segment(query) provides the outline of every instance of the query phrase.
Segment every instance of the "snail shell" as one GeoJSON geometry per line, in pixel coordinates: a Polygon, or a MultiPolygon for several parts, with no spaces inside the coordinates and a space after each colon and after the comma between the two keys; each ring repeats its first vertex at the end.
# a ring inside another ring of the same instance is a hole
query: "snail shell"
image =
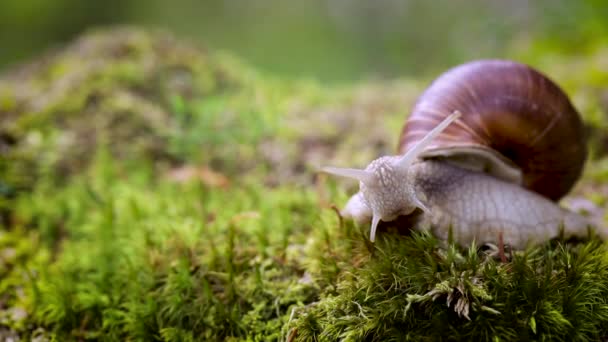
{"type": "Polygon", "coordinates": [[[517,183],[552,200],[558,200],[570,190],[580,175],[586,159],[587,153],[582,120],[565,93],[551,80],[529,66],[509,61],[497,60],[480,60],[458,66],[448,71],[435,80],[417,101],[402,131],[398,150],[402,155],[427,133],[454,111],[462,112],[462,117],[442,132],[419,157],[424,159],[433,158],[443,159],[466,168],[484,171],[511,182],[517,183]]]}

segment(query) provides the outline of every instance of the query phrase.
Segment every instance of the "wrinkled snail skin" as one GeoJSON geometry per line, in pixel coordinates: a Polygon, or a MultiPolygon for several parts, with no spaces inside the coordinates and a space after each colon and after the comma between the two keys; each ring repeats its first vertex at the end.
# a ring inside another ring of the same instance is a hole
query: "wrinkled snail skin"
{"type": "Polygon", "coordinates": [[[411,218],[415,229],[429,229],[439,238],[448,239],[449,233],[460,245],[491,243],[504,243],[518,249],[560,236],[586,238],[592,229],[603,239],[608,238],[606,227],[595,227],[584,217],[561,207],[555,202],[569,191],[580,176],[587,154],[582,121],[565,93],[547,77],[527,65],[501,60],[481,60],[454,67],[435,80],[420,97],[406,123],[400,139],[399,155],[382,157],[371,162],[364,170],[327,167],[324,172],[359,180],[361,190],[351,198],[342,211],[342,215],[362,223],[371,221],[370,241],[374,241],[379,221],[391,221],[400,216],[411,218]]]}
{"type": "Polygon", "coordinates": [[[504,243],[516,249],[523,249],[529,244],[537,244],[559,236],[585,238],[589,232],[590,223],[582,216],[564,209],[546,198],[524,188],[495,178],[484,173],[474,172],[436,161],[421,161],[410,168],[418,190],[430,209],[430,213],[418,229],[424,229],[424,225],[429,223],[434,235],[442,239],[448,239],[449,230],[444,227],[451,227],[454,240],[463,246],[475,240],[478,244],[498,242],[500,233],[504,243]]]}

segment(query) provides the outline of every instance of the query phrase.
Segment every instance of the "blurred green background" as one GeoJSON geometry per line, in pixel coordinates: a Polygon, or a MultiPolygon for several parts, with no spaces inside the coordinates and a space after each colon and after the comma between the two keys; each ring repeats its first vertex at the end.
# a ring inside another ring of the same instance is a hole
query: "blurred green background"
{"type": "Polygon", "coordinates": [[[603,0],[570,1],[564,0],[511,0],[445,0],[435,1],[413,0],[187,0],[172,1],[152,0],[115,0],[99,1],[67,0],[5,0],[0,2],[0,70],[67,41],[89,27],[112,24],[132,24],[166,29],[210,48],[230,51],[256,67],[284,77],[309,77],[331,82],[348,81],[364,78],[393,78],[401,76],[434,73],[466,60],[483,57],[507,57],[530,61],[539,53],[556,52],[567,54],[585,53],[606,43],[608,35],[608,2],[603,0]]]}

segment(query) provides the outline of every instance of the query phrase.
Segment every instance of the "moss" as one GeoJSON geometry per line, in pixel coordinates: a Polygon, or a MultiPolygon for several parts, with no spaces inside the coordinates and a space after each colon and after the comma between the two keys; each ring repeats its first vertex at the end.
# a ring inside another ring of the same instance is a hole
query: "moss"
{"type": "Polygon", "coordinates": [[[339,293],[327,295],[307,309],[300,311],[292,327],[296,340],[356,340],[522,340],[597,340],[607,335],[608,306],[606,280],[608,269],[605,246],[597,242],[574,246],[559,242],[515,254],[510,262],[502,264],[474,247],[464,251],[452,245],[442,249],[436,240],[428,234],[415,233],[412,237],[386,236],[375,246],[370,260],[362,266],[351,266],[341,271],[344,275],[338,284],[339,293]]]}
{"type": "Polygon", "coordinates": [[[154,34],[127,28],[120,28],[109,31],[94,31],[85,35],[64,49],[45,58],[27,65],[4,77],[0,87],[3,100],[0,115],[0,132],[3,137],[9,137],[13,144],[5,153],[11,163],[9,172],[20,175],[20,179],[12,182],[24,186],[29,186],[45,166],[59,171],[58,176],[65,177],[85,169],[100,143],[107,143],[112,153],[125,160],[136,157],[171,162],[183,160],[185,151],[169,147],[179,143],[190,115],[181,104],[196,99],[203,107],[209,103],[216,103],[226,96],[239,93],[248,81],[248,72],[201,51],[161,33],[154,34]]]}
{"type": "Polygon", "coordinates": [[[605,246],[594,240],[586,243],[555,242],[514,255],[504,264],[487,255],[485,249],[445,247],[430,235],[419,233],[407,237],[384,232],[376,244],[369,244],[365,229],[341,222],[333,210],[320,207],[317,194],[307,187],[285,186],[269,189],[256,183],[240,182],[219,190],[196,181],[179,184],[163,182],[152,184],[143,167],[117,183],[115,175],[123,171],[103,152],[88,175],[78,177],[66,188],[39,186],[34,192],[19,199],[16,208],[21,227],[38,227],[29,233],[22,228],[11,234],[13,243],[21,244],[23,264],[2,282],[11,312],[20,307],[27,315],[26,322],[4,322],[26,338],[42,327],[47,335],[62,340],[84,339],[197,340],[279,340],[289,337],[295,340],[387,340],[448,338],[452,340],[525,338],[530,339],[594,340],[608,334],[608,261],[605,246]]]}
{"type": "MultiPolygon", "coordinates": [[[[26,292],[32,302],[28,308],[36,321],[60,339],[85,338],[124,339],[128,338],[177,340],[192,335],[204,340],[248,336],[255,340],[279,339],[293,307],[314,300],[318,290],[313,282],[300,281],[305,271],[299,245],[313,229],[307,223],[315,220],[314,196],[304,189],[284,188],[264,193],[265,201],[252,212],[253,203],[260,203],[261,189],[255,184],[243,184],[219,192],[200,184],[144,186],[131,178],[129,183],[113,183],[112,177],[94,172],[92,177],[81,178],[65,190],[41,189],[18,202],[19,217],[23,224],[40,227],[42,246],[54,252],[50,267],[31,266],[36,277],[25,282],[31,286],[26,292]],[[301,212],[290,214],[286,208],[298,208],[301,212]]],[[[108,172],[106,165],[96,172],[108,172]]]]}

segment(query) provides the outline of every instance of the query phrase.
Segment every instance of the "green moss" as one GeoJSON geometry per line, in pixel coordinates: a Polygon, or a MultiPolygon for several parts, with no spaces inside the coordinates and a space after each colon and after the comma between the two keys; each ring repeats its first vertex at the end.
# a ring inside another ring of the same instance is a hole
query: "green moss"
{"type": "Polygon", "coordinates": [[[503,264],[472,247],[468,250],[461,250],[453,246],[440,248],[438,242],[429,235],[416,233],[413,237],[384,236],[374,249],[370,260],[364,265],[343,270],[344,275],[338,285],[339,293],[327,295],[307,309],[299,311],[292,328],[299,341],[317,340],[379,340],[535,340],[554,339],[567,341],[576,340],[596,340],[608,334],[608,292],[608,261],[605,256],[606,248],[597,242],[574,246],[559,242],[515,254],[510,262],[503,264]]]}
{"type": "MultiPolygon", "coordinates": [[[[112,153],[124,159],[145,158],[170,162],[183,160],[192,147],[169,149],[176,139],[183,145],[183,135],[192,135],[187,126],[191,115],[221,116],[225,113],[240,113],[239,102],[235,100],[220,112],[206,113],[208,103],[216,103],[227,96],[241,94],[245,86],[252,87],[252,73],[233,63],[228,63],[163,34],[152,34],[142,31],[120,28],[109,31],[94,31],[82,37],[65,49],[42,60],[25,66],[4,78],[0,88],[4,104],[1,108],[0,132],[14,141],[7,157],[12,159],[11,168],[16,173],[37,177],[44,166],[60,170],[62,177],[84,170],[100,143],[109,143],[112,153]],[[177,101],[187,102],[188,106],[176,107],[177,101]]],[[[235,122],[231,121],[213,129],[230,132],[235,122]]],[[[226,143],[214,137],[210,137],[216,143],[226,143]]],[[[244,131],[235,126],[235,134],[244,131]]],[[[32,185],[27,180],[18,184],[32,185]]],[[[185,142],[200,144],[206,141],[185,142]]],[[[242,140],[243,145],[252,140],[242,140]]]]}
{"type": "Polygon", "coordinates": [[[34,299],[29,307],[36,321],[60,339],[104,337],[111,340],[129,338],[179,340],[186,333],[205,339],[219,339],[230,336],[248,336],[255,340],[279,339],[293,307],[312,301],[318,290],[314,283],[299,281],[305,271],[298,246],[313,229],[307,222],[315,222],[316,208],[312,194],[304,189],[284,188],[264,193],[264,202],[259,201],[262,191],[257,185],[247,184],[218,191],[196,183],[184,185],[166,184],[151,187],[134,185],[137,181],[113,183],[105,165],[91,178],[80,179],[64,190],[40,189],[18,203],[19,218],[24,224],[41,227],[43,247],[55,251],[51,267],[33,267],[37,277],[26,282],[31,288],[27,295],[34,299]],[[300,211],[290,214],[287,208],[296,208],[300,211]]]}
{"type": "Polygon", "coordinates": [[[297,340],[387,340],[448,338],[453,340],[526,338],[531,339],[594,340],[608,333],[608,263],[605,246],[596,241],[580,244],[558,241],[514,255],[509,263],[502,264],[475,247],[465,250],[452,246],[446,247],[426,233],[401,236],[383,232],[377,244],[370,244],[363,229],[340,222],[333,210],[320,208],[317,195],[307,187],[287,186],[269,189],[254,183],[242,182],[219,191],[196,181],[180,184],[151,182],[143,168],[118,182],[116,176],[124,171],[102,152],[88,176],[79,176],[66,188],[42,186],[18,201],[17,216],[22,226],[37,227],[37,233],[14,237],[25,263],[3,283],[5,295],[9,293],[11,310],[17,307],[28,313],[27,323],[5,322],[25,337],[33,333],[32,327],[42,327],[47,334],[61,340],[85,339],[196,340],[280,340],[289,336],[297,340]]]}

